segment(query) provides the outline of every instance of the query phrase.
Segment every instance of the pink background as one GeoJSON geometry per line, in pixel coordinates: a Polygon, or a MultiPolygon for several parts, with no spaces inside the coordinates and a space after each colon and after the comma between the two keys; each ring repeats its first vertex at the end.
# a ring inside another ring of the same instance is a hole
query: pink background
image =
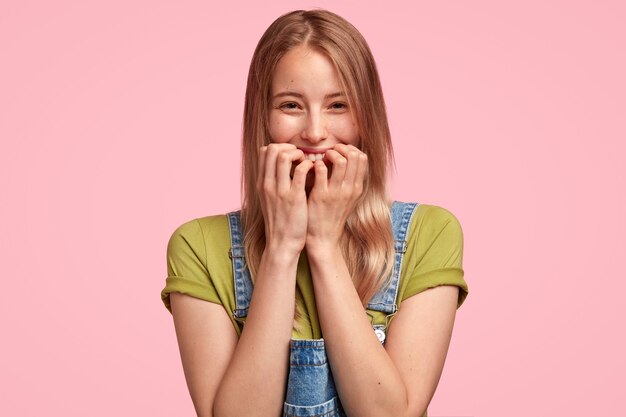
{"type": "Polygon", "coordinates": [[[623,394],[625,365],[622,304],[626,288],[623,261],[626,220],[625,120],[626,110],[625,7],[621,1],[450,1],[428,2],[299,1],[271,2],[121,1],[4,1],[0,7],[0,224],[3,294],[0,312],[2,335],[0,362],[1,415],[15,416],[193,415],[184,379],[171,318],[158,297],[166,275],[165,252],[167,240],[176,227],[187,220],[236,208],[239,203],[239,142],[245,78],[254,46],[265,28],[281,13],[298,8],[326,7],[346,17],[363,32],[377,58],[388,105],[398,167],[393,186],[395,198],[445,206],[460,219],[465,235],[465,271],[471,294],[460,310],[445,370],[430,409],[431,416],[615,416],[623,394]]]}

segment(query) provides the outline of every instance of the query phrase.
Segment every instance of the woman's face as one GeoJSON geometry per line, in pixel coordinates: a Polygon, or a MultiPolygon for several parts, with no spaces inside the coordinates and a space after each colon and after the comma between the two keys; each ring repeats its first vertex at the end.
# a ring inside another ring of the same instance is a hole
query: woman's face
{"type": "Polygon", "coordinates": [[[286,53],[279,61],[272,80],[271,105],[269,120],[269,129],[271,141],[275,143],[290,143],[304,151],[306,157],[312,159],[321,158],[324,152],[337,144],[347,144],[359,147],[359,131],[345,94],[341,87],[340,80],[331,60],[323,52],[304,46],[299,46],[286,53]]]}

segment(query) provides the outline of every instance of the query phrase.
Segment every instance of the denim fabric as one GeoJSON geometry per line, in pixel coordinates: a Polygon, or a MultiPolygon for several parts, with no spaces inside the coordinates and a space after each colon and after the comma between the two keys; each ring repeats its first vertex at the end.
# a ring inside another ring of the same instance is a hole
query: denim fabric
{"type": "Polygon", "coordinates": [[[232,260],[235,287],[235,300],[236,308],[233,314],[235,320],[242,321],[247,315],[253,287],[249,272],[245,262],[245,252],[243,242],[243,233],[239,216],[240,211],[228,213],[231,241],[231,247],[229,251],[229,255],[232,260]]]}
{"type": "Polygon", "coordinates": [[[323,339],[318,340],[292,340],[290,346],[290,365],[284,409],[284,416],[310,416],[314,415],[343,416],[337,396],[334,382],[327,358],[323,339]]]}
{"type": "MultiPolygon", "coordinates": [[[[283,417],[346,417],[338,397],[325,349],[324,340],[298,340],[292,339],[290,345],[290,364],[286,395],[283,411],[283,417]]],[[[373,296],[368,305],[369,309],[386,313],[387,320],[397,312],[397,296],[403,255],[406,250],[406,236],[416,204],[412,203],[393,202],[391,211],[393,234],[395,242],[395,255],[393,272],[389,281],[373,296]]],[[[236,320],[244,321],[247,314],[253,288],[248,269],[245,264],[245,257],[242,240],[243,234],[238,211],[228,214],[231,238],[231,248],[229,254],[232,259],[236,307],[233,316],[236,320]]],[[[384,344],[387,324],[383,325],[373,325],[373,329],[380,341],[384,344]]]]}
{"type": "Polygon", "coordinates": [[[407,203],[393,202],[391,210],[393,234],[395,242],[395,254],[393,278],[371,298],[367,308],[372,310],[384,312],[388,314],[394,314],[398,311],[396,302],[399,285],[399,277],[403,256],[406,251],[406,236],[412,217],[414,210],[417,205],[416,203],[407,203]]]}

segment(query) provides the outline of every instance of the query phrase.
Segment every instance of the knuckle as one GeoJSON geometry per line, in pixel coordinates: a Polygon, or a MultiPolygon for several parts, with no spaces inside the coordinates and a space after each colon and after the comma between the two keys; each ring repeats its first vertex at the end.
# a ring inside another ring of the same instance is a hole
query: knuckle
{"type": "Polygon", "coordinates": [[[339,157],[335,163],[335,164],[341,167],[345,167],[347,163],[347,162],[346,158],[342,157],[339,157]]]}
{"type": "Polygon", "coordinates": [[[273,185],[269,180],[268,182],[267,180],[262,182],[261,188],[264,193],[268,193],[273,191],[273,185]]]}
{"type": "Polygon", "coordinates": [[[281,151],[278,155],[277,159],[278,159],[279,162],[286,162],[290,161],[290,157],[288,153],[284,151],[281,151]]]}
{"type": "Polygon", "coordinates": [[[274,154],[278,152],[279,148],[278,144],[272,143],[267,146],[267,151],[268,153],[272,153],[274,154]]]}

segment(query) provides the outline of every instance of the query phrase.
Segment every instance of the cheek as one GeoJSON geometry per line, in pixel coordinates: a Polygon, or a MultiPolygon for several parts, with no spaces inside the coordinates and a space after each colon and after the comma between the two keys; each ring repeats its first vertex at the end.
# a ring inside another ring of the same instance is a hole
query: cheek
{"type": "Polygon", "coordinates": [[[352,122],[352,128],[351,126],[353,142],[352,144],[357,147],[360,148],[360,141],[361,143],[360,137],[360,133],[358,127],[356,123],[352,122]]]}
{"type": "Polygon", "coordinates": [[[347,120],[337,125],[337,134],[341,139],[344,143],[356,146],[358,147],[360,141],[360,137],[358,127],[352,120],[347,120]]]}
{"type": "Polygon", "coordinates": [[[298,126],[297,122],[292,118],[286,117],[277,116],[273,117],[270,117],[269,124],[269,131],[272,142],[277,143],[283,143],[288,142],[297,134],[298,130],[298,126]]]}

